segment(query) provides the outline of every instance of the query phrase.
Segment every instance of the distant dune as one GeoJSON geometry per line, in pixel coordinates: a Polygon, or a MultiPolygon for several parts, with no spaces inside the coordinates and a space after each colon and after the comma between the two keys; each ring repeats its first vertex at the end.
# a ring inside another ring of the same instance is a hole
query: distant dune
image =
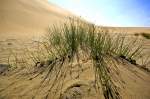
{"type": "MultiPolygon", "coordinates": [[[[48,2],[48,0],[0,0],[0,33],[1,37],[3,37],[7,35],[5,33],[9,34],[16,33],[30,33],[44,32],[48,26],[53,24],[57,22],[63,21],[66,17],[71,15],[70,13],[66,11],[61,8],[60,8],[53,4],[48,2]]],[[[8,37],[8,35],[6,36],[8,37]]]]}
{"type": "Polygon", "coordinates": [[[113,32],[126,33],[140,33],[145,32],[146,33],[150,33],[150,27],[103,27],[113,32]]]}
{"type": "MultiPolygon", "coordinates": [[[[5,33],[35,33],[44,32],[48,26],[53,24],[57,22],[64,21],[64,20],[67,16],[71,16],[71,14],[67,11],[49,2],[47,1],[49,0],[0,0],[0,33],[1,37],[4,32],[5,33]]],[[[150,28],[115,28],[110,27],[109,29],[113,30],[129,32],[135,32],[139,31],[141,32],[147,30],[145,31],[150,31],[150,28]]],[[[7,34],[5,34],[2,36],[6,35],[7,34]]]]}

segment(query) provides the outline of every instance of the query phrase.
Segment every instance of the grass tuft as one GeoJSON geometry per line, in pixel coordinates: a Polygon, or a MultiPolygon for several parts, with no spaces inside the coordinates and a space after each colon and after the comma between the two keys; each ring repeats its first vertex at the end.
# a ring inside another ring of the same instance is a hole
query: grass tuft
{"type": "MultiPolygon", "coordinates": [[[[72,64],[69,68],[69,65],[66,66],[66,63],[71,63],[71,64],[76,60],[79,64],[80,56],[81,52],[91,59],[92,59],[95,72],[95,81],[98,86],[101,86],[105,99],[121,99],[121,96],[110,75],[109,68],[110,63],[108,62],[117,57],[125,59],[136,66],[136,59],[138,59],[141,54],[142,50],[142,46],[137,43],[139,43],[137,39],[134,39],[130,40],[123,34],[111,34],[106,31],[101,31],[98,27],[93,24],[87,23],[77,19],[69,19],[69,22],[64,23],[64,24],[59,27],[55,26],[55,25],[51,28],[49,30],[44,41],[40,43],[41,47],[42,48],[38,50],[36,57],[32,52],[31,54],[33,61],[36,66],[36,68],[39,63],[41,65],[37,67],[43,67],[42,71],[41,69],[35,76],[30,79],[32,79],[38,76],[44,72],[46,72],[46,74],[44,78],[41,83],[41,85],[47,82],[47,83],[51,82],[51,85],[49,89],[50,91],[55,87],[62,87],[64,83],[63,83],[67,74],[70,73],[69,75],[72,76],[72,64]],[[62,83],[60,81],[61,79],[62,83]],[[53,79],[50,78],[52,77],[53,79]]],[[[78,66],[78,70],[82,70],[82,67],[80,63],[78,66]]],[[[45,96],[48,97],[49,93],[45,96]]],[[[79,72],[77,76],[80,76],[79,72]]]]}
{"type": "Polygon", "coordinates": [[[141,35],[147,39],[150,39],[150,34],[148,33],[141,33],[141,35]]]}

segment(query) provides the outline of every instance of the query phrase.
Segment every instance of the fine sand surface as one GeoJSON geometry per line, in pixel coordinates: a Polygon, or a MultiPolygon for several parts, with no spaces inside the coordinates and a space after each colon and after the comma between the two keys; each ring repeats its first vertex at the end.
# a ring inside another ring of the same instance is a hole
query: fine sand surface
{"type": "MultiPolygon", "coordinates": [[[[64,20],[64,18],[71,14],[68,12],[52,4],[48,3],[48,1],[46,0],[9,0],[1,0],[0,3],[0,30],[1,36],[3,32],[6,36],[7,35],[6,33],[10,34],[17,33],[25,35],[30,35],[33,33],[41,33],[45,32],[49,25],[51,25],[54,23],[56,23],[64,20]]],[[[38,34],[34,34],[36,35],[38,34]]]]}
{"type": "MultiPolygon", "coordinates": [[[[37,48],[37,41],[41,40],[41,38],[53,24],[59,24],[64,22],[68,16],[72,16],[72,14],[57,6],[48,2],[47,0],[0,0],[0,70],[2,66],[3,70],[7,69],[8,58],[14,51],[13,55],[18,55],[20,56],[25,53],[21,52],[26,48],[33,50],[37,48]]],[[[66,75],[66,79],[63,81],[65,82],[63,88],[58,87],[58,90],[54,87],[52,92],[49,92],[50,83],[44,85],[39,88],[40,83],[44,76],[44,74],[42,74],[37,77],[33,79],[28,79],[38,74],[34,71],[34,67],[26,66],[27,68],[23,66],[11,71],[6,73],[0,74],[0,99],[57,99],[61,93],[61,98],[64,99],[104,99],[103,95],[101,90],[96,90],[94,86],[94,71],[93,71],[91,59],[87,59],[84,57],[80,62],[84,68],[78,73],[82,74],[77,78],[77,74],[76,69],[77,68],[73,69],[73,79],[71,79],[70,74],[66,75]]],[[[150,73],[142,69],[135,66],[124,60],[119,60],[116,63],[118,68],[117,72],[112,72],[112,77],[120,92],[123,99],[150,99],[150,73]]],[[[141,33],[143,32],[150,33],[150,28],[146,27],[104,27],[102,28],[107,29],[112,32],[122,33],[127,33],[127,35],[132,36],[136,33],[141,33]]],[[[144,51],[146,55],[150,55],[150,40],[140,36],[138,37],[143,40],[144,51]]],[[[75,61],[72,67],[77,67],[78,65],[75,61]]],[[[147,65],[147,68],[150,68],[150,61],[147,65]]],[[[70,65],[66,63],[66,67],[70,65]]],[[[113,66],[111,67],[113,71],[113,66]]],[[[59,82],[62,83],[62,81],[59,82]]]]}
{"type": "Polygon", "coordinates": [[[26,46],[31,45],[32,48],[33,46],[33,44],[48,31],[48,28],[52,26],[54,23],[59,25],[58,23],[64,22],[68,16],[71,16],[71,14],[61,8],[60,8],[53,4],[47,2],[49,1],[46,0],[0,0],[0,62],[6,62],[9,53],[12,49],[18,51],[26,46]]]}
{"type": "MultiPolygon", "coordinates": [[[[36,73],[28,72],[32,70],[30,69],[24,69],[22,68],[18,73],[18,70],[11,72],[4,76],[0,76],[0,95],[2,99],[33,99],[34,96],[34,99],[57,99],[61,91],[62,95],[62,99],[104,99],[103,95],[101,90],[96,91],[94,85],[94,72],[91,67],[92,65],[90,60],[86,61],[81,61],[83,67],[83,72],[80,72],[80,74],[79,78],[77,78],[71,79],[70,74],[66,75],[66,78],[63,83],[64,83],[63,87],[61,90],[60,85],[57,89],[57,84],[63,82],[60,80],[61,81],[55,83],[55,88],[54,86],[50,92],[49,93],[50,86],[51,88],[50,82],[45,84],[45,82],[39,89],[40,83],[42,80],[45,74],[41,74],[41,75],[31,80],[30,78],[37,74],[36,73]],[[72,97],[75,95],[75,98],[72,97]],[[68,97],[70,98],[65,98],[68,97]]],[[[132,65],[126,61],[122,61],[124,62],[119,62],[117,66],[118,68],[117,72],[113,72],[112,75],[111,75],[120,93],[123,98],[124,99],[149,99],[150,97],[150,93],[149,95],[150,89],[149,85],[150,81],[150,73],[147,72],[133,65],[132,65]]],[[[79,65],[75,63],[74,62],[73,66],[79,65]]],[[[75,71],[74,73],[74,77],[76,75],[75,71]]],[[[113,66],[111,68],[113,71],[113,66]]]]}

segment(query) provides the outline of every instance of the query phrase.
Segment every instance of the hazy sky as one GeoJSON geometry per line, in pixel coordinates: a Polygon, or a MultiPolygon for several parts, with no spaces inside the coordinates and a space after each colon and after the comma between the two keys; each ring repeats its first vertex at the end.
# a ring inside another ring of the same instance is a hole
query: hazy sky
{"type": "Polygon", "coordinates": [[[81,16],[89,21],[93,22],[99,25],[112,26],[146,26],[150,27],[150,0],[49,0],[49,1],[62,7],[63,8],[64,8],[79,16],[81,16]]]}

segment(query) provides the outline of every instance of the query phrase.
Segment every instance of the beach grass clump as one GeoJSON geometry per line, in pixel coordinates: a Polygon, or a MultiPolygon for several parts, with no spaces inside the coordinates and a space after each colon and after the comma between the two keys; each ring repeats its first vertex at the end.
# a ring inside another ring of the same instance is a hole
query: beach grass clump
{"type": "Polygon", "coordinates": [[[96,81],[100,82],[102,86],[102,90],[106,99],[112,98],[113,99],[120,99],[119,92],[118,94],[117,89],[113,83],[109,74],[108,69],[108,64],[105,60],[109,59],[107,57],[114,54],[111,50],[112,50],[112,46],[113,42],[110,35],[107,33],[100,33],[96,26],[92,24],[84,23],[83,23],[79,21],[71,20],[69,24],[70,25],[65,24],[61,27],[59,29],[54,28],[54,30],[49,33],[51,33],[49,37],[50,38],[49,40],[51,45],[57,53],[55,53],[56,55],[54,56],[61,56],[67,58],[69,58],[70,61],[71,59],[73,63],[73,59],[76,55],[77,60],[79,60],[80,49],[92,59],[94,63],[93,65],[95,69],[96,81]]]}
{"type": "Polygon", "coordinates": [[[143,33],[145,32],[141,33],[141,35],[147,39],[150,39],[150,33],[143,33]]]}
{"type": "Polygon", "coordinates": [[[138,33],[134,33],[134,36],[140,36],[140,34],[138,33]]]}
{"type": "MultiPolygon", "coordinates": [[[[136,65],[136,60],[141,53],[142,46],[137,44],[137,39],[133,40],[130,41],[125,35],[121,34],[111,34],[107,31],[101,31],[100,28],[93,24],[88,23],[80,20],[78,19],[69,19],[69,22],[64,23],[64,24],[59,27],[55,25],[49,29],[48,33],[44,39],[44,41],[40,43],[42,47],[42,51],[38,52],[38,54],[42,52],[42,56],[46,56],[43,58],[44,62],[41,62],[41,57],[40,59],[37,57],[33,57],[36,65],[38,64],[41,66],[37,66],[43,68],[40,72],[33,77],[30,79],[32,79],[38,76],[44,72],[46,72],[46,74],[42,81],[42,83],[51,81],[52,82],[51,86],[49,90],[50,90],[55,87],[55,85],[59,86],[63,86],[63,85],[64,80],[66,76],[70,71],[70,76],[72,75],[71,71],[72,71],[71,67],[65,63],[71,63],[72,64],[76,60],[79,64],[80,56],[81,52],[91,59],[93,61],[93,65],[95,72],[95,81],[98,86],[101,86],[105,99],[121,99],[121,96],[115,84],[112,79],[111,75],[109,71],[110,64],[109,61],[111,61],[117,57],[117,58],[121,58],[125,59],[131,63],[136,65]],[[60,82],[60,78],[62,82],[61,84],[60,82]],[[53,79],[50,78],[53,76],[53,79]]],[[[83,69],[82,68],[81,64],[78,65],[79,70],[83,69]]],[[[80,75],[78,72],[78,76],[80,75]]],[[[48,95],[45,97],[48,97],[49,93],[48,95]]]]}
{"type": "Polygon", "coordinates": [[[136,65],[136,63],[137,65],[136,60],[139,59],[142,53],[142,49],[143,51],[141,40],[137,39],[138,38],[134,38],[130,39],[132,38],[127,38],[125,34],[121,34],[117,35],[117,36],[113,38],[112,43],[113,41],[111,52],[113,52],[116,56],[120,56],[119,57],[124,59],[128,61],[132,64],[136,65]]]}
{"type": "MultiPolygon", "coordinates": [[[[79,62],[80,58],[80,51],[83,51],[85,55],[86,54],[87,54],[89,58],[93,60],[93,65],[95,69],[95,78],[98,86],[100,84],[102,87],[102,89],[105,99],[120,99],[121,97],[117,89],[117,88],[113,82],[108,68],[109,62],[111,58],[109,57],[116,57],[123,58],[130,62],[132,64],[136,64],[135,60],[141,52],[141,48],[143,48],[139,45],[137,45],[137,39],[129,41],[129,40],[125,35],[121,34],[114,34],[117,36],[112,36],[111,34],[106,31],[107,32],[102,32],[93,24],[91,24],[77,20],[74,19],[69,21],[69,23],[66,23],[60,27],[58,27],[54,26],[54,27],[50,29],[48,39],[47,37],[48,46],[50,46],[45,48],[51,53],[50,55],[54,56],[55,61],[55,65],[53,65],[53,68],[58,71],[56,75],[59,75],[59,70],[60,72],[63,65],[63,64],[67,59],[69,63],[70,62],[73,62],[75,57],[79,62]],[[60,62],[60,66],[55,66],[56,62],[60,62]]],[[[59,76],[57,76],[55,80],[58,80],[59,76]]],[[[52,67],[50,71],[49,73],[53,71],[52,67]]],[[[47,76],[46,75],[45,80],[47,76]]],[[[46,74],[49,75],[51,74],[46,74]]]]}
{"type": "Polygon", "coordinates": [[[95,69],[95,76],[97,86],[99,83],[102,85],[102,89],[105,99],[119,99],[121,98],[118,92],[117,93],[117,89],[112,81],[112,80],[109,73],[108,64],[110,64],[106,61],[108,60],[109,62],[109,58],[111,54],[110,49],[111,51],[111,39],[107,33],[101,34],[94,34],[94,31],[91,35],[90,33],[88,40],[89,38],[89,45],[88,45],[90,49],[90,57],[92,57],[94,63],[93,65],[95,69]]]}

